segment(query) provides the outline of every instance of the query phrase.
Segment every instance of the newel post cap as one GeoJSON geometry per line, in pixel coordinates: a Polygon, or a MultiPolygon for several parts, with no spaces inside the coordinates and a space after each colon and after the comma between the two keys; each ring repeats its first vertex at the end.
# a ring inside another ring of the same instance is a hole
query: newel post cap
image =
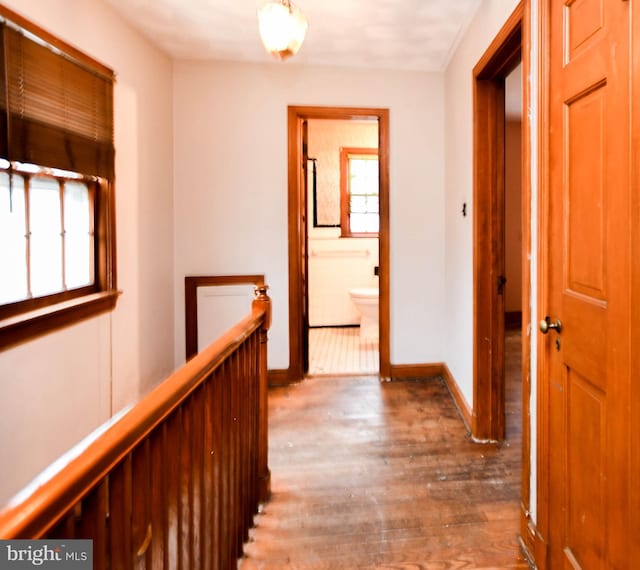
{"type": "Polygon", "coordinates": [[[255,286],[254,293],[255,297],[252,303],[252,308],[265,311],[266,312],[264,326],[265,330],[269,329],[271,325],[271,299],[268,294],[269,285],[263,284],[255,286]]]}

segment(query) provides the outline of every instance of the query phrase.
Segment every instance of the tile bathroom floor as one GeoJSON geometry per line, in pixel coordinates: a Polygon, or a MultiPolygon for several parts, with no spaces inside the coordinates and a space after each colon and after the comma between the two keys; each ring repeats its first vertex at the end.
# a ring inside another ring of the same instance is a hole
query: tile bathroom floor
{"type": "Polygon", "coordinates": [[[361,340],[359,336],[360,327],[321,327],[309,329],[309,375],[338,374],[376,374],[379,370],[379,346],[377,340],[361,340]]]}

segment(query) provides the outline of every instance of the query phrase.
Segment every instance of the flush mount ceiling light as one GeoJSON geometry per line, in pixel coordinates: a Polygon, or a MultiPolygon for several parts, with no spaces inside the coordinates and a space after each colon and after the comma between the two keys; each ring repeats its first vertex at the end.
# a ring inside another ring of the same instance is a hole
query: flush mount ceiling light
{"type": "Polygon", "coordinates": [[[262,41],[267,51],[277,58],[283,60],[296,54],[303,43],[308,25],[305,17],[299,9],[289,0],[273,0],[266,3],[258,12],[259,30],[262,41]]]}

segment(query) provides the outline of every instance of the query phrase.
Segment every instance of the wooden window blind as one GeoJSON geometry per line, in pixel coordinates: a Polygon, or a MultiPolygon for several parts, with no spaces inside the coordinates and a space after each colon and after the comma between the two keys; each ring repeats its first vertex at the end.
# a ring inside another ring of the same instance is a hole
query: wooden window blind
{"type": "Polygon", "coordinates": [[[15,28],[9,23],[3,23],[0,28],[2,35],[2,66],[0,99],[4,113],[0,126],[2,131],[0,150],[7,160],[33,164],[112,179],[114,174],[113,119],[113,76],[101,68],[94,68],[86,62],[77,60],[22,29],[15,28]]]}
{"type": "Polygon", "coordinates": [[[113,71],[99,62],[0,4],[0,231],[1,244],[0,271],[11,277],[0,284],[0,349],[58,329],[114,308],[118,297],[116,267],[113,117],[113,71]],[[53,191],[29,191],[38,181],[53,191]],[[50,209],[60,212],[60,224],[51,215],[50,209]],[[58,201],[54,208],[52,200],[57,196],[58,201]]]}

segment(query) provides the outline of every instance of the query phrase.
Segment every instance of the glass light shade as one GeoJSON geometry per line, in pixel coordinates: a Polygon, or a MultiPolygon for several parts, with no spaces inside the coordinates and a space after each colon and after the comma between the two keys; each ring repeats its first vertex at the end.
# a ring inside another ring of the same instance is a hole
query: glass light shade
{"type": "Polygon", "coordinates": [[[304,40],[308,25],[306,19],[300,10],[288,1],[273,1],[264,5],[258,12],[259,30],[262,41],[267,51],[277,58],[283,60],[297,53],[304,40]]]}

